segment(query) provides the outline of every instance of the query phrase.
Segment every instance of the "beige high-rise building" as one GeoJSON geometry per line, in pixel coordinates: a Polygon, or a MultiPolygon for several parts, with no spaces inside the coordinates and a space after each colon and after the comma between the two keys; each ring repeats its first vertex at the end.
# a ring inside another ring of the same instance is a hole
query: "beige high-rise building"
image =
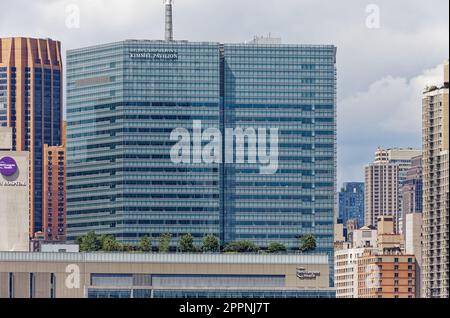
{"type": "Polygon", "coordinates": [[[399,165],[399,173],[400,177],[399,178],[402,182],[406,177],[408,169],[411,167],[412,161],[413,158],[421,155],[422,151],[417,149],[411,148],[394,148],[384,149],[378,148],[375,154],[375,163],[387,162],[391,163],[395,163],[399,165]]]}
{"type": "Polygon", "coordinates": [[[365,168],[365,224],[376,227],[378,218],[381,216],[392,216],[396,220],[398,220],[399,205],[399,193],[398,189],[399,179],[399,165],[387,162],[378,162],[367,165],[365,168]]]}
{"type": "Polygon", "coordinates": [[[384,149],[378,148],[375,153],[375,161],[365,167],[365,225],[377,226],[377,219],[381,216],[390,216],[394,217],[394,227],[398,233],[402,216],[401,197],[401,185],[406,178],[408,169],[411,167],[413,158],[421,154],[421,150],[410,148],[396,148],[384,149]]]}
{"type": "Polygon", "coordinates": [[[422,120],[423,154],[423,252],[423,292],[425,297],[436,298],[449,298],[449,292],[449,95],[448,60],[444,66],[444,84],[439,87],[435,86],[427,88],[423,94],[422,120]]]}

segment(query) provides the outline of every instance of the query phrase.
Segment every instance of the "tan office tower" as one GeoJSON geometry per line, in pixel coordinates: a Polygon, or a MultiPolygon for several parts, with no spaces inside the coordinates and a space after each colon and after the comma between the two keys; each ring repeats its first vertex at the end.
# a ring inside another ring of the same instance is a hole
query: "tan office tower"
{"type": "Polygon", "coordinates": [[[409,170],[412,165],[413,158],[422,155],[422,151],[417,149],[411,148],[394,148],[384,149],[378,148],[375,154],[375,163],[382,162],[387,162],[397,164],[399,165],[399,178],[400,182],[406,179],[407,175],[407,171],[409,170]]]}
{"type": "Polygon", "coordinates": [[[60,42],[47,39],[38,39],[18,37],[14,38],[0,38],[0,127],[10,127],[13,131],[13,150],[22,151],[29,151],[30,155],[29,179],[30,193],[29,207],[30,223],[30,235],[43,230],[44,203],[43,192],[43,186],[47,181],[43,171],[44,145],[55,146],[62,144],[62,71],[62,64],[60,42]]]}
{"type": "Polygon", "coordinates": [[[449,95],[448,60],[444,67],[444,84],[439,87],[428,87],[423,94],[422,122],[423,136],[423,210],[423,295],[428,298],[449,298],[449,292],[449,95]]]}
{"type": "MultiPolygon", "coordinates": [[[[399,165],[387,162],[377,162],[367,165],[365,168],[365,221],[366,225],[376,227],[378,218],[381,216],[392,216],[394,220],[398,220],[399,202],[398,192],[399,165]]],[[[398,222],[395,222],[396,227],[398,222]]]]}
{"type": "Polygon", "coordinates": [[[375,153],[375,161],[365,167],[365,221],[366,225],[376,226],[376,223],[379,216],[394,216],[394,225],[396,232],[400,232],[400,224],[402,216],[401,186],[406,179],[408,170],[412,164],[412,159],[422,154],[421,150],[410,148],[396,148],[384,149],[378,148],[375,153]]]}
{"type": "Polygon", "coordinates": [[[396,232],[401,233],[403,229],[404,212],[403,201],[403,195],[402,188],[408,177],[408,172],[413,165],[414,164],[413,160],[418,156],[422,156],[422,151],[417,149],[411,148],[396,148],[382,149],[378,148],[375,154],[375,162],[387,162],[395,164],[398,164],[399,168],[398,185],[399,189],[398,198],[398,214],[396,220],[396,232]]]}

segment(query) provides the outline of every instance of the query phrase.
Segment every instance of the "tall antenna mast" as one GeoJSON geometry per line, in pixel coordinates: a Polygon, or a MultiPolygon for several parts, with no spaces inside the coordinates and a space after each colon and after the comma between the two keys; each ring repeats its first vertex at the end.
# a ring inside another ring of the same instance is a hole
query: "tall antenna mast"
{"type": "Polygon", "coordinates": [[[165,0],[165,40],[171,42],[169,41],[173,41],[173,24],[172,5],[173,1],[171,0],[165,0]]]}

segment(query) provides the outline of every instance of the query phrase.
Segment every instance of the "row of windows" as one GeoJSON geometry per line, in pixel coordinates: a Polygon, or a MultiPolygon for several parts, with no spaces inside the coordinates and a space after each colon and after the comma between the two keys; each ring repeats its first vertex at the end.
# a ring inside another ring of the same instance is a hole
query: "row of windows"
{"type": "Polygon", "coordinates": [[[118,194],[113,196],[107,195],[93,195],[89,197],[75,198],[70,198],[66,201],[73,203],[78,202],[94,201],[103,200],[114,200],[123,198],[124,199],[136,199],[140,198],[147,199],[172,199],[176,200],[189,199],[218,199],[220,194],[206,194],[202,193],[182,194],[175,194],[141,193],[143,194],[137,193],[125,193],[123,194],[118,194]]]}
{"type": "Polygon", "coordinates": [[[183,290],[179,289],[157,290],[135,289],[136,290],[125,289],[88,289],[88,298],[184,298],[241,298],[239,299],[248,298],[267,299],[276,298],[335,298],[335,291],[323,291],[303,290],[299,291],[261,290],[222,290],[183,290]]]}
{"type": "MultiPolygon", "coordinates": [[[[16,274],[11,272],[12,273],[8,273],[8,282],[5,286],[8,293],[8,298],[16,298],[17,290],[21,293],[25,292],[29,298],[34,298],[37,296],[36,281],[38,279],[40,280],[40,284],[47,284],[47,289],[45,287],[44,290],[49,290],[47,297],[52,298],[56,298],[56,277],[55,273],[51,273],[47,279],[37,278],[35,273],[28,273],[24,281],[22,277],[16,277],[16,274]],[[26,282],[28,286],[27,287],[20,285],[24,282],[26,282]]],[[[42,293],[42,290],[38,291],[42,293]]]]}
{"type": "MultiPolygon", "coordinates": [[[[68,147],[69,151],[107,148],[114,149],[118,146],[122,146],[123,147],[127,146],[150,147],[163,147],[164,149],[168,149],[172,147],[175,143],[174,141],[158,141],[150,140],[152,141],[136,140],[123,140],[123,141],[103,143],[93,144],[87,144],[82,146],[74,147],[68,147]]],[[[301,143],[301,141],[293,143],[279,142],[278,146],[280,150],[288,148],[297,149],[307,150],[320,149],[334,149],[335,145],[328,143],[301,143]]],[[[209,144],[210,141],[202,141],[202,145],[209,144]]],[[[246,140],[243,147],[247,147],[248,143],[246,140]]],[[[190,146],[193,146],[193,141],[191,141],[190,146]]],[[[139,138],[144,140],[144,137],[139,138]]]]}

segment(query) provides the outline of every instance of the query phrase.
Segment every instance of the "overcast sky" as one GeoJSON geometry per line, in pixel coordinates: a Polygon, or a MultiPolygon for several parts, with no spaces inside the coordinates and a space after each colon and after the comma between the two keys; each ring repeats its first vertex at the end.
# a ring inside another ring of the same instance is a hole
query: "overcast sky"
{"type": "MultiPolygon", "coordinates": [[[[335,44],[338,48],[338,181],[363,181],[363,166],[373,159],[373,154],[377,146],[388,147],[421,147],[421,91],[428,84],[441,83],[443,61],[449,57],[449,0],[369,0],[174,0],[174,38],[195,41],[242,42],[249,40],[255,35],[271,34],[282,38],[284,43],[321,44],[335,44]],[[376,27],[376,10],[379,9],[379,28],[368,28],[367,22],[376,27]],[[369,9],[366,13],[367,5],[376,4],[369,9]]],[[[17,36],[48,37],[61,41],[65,50],[96,44],[129,39],[164,39],[164,0],[0,0],[2,4],[0,12],[0,37],[17,36]],[[71,3],[79,8],[79,28],[74,28],[73,10],[71,3]]]]}

